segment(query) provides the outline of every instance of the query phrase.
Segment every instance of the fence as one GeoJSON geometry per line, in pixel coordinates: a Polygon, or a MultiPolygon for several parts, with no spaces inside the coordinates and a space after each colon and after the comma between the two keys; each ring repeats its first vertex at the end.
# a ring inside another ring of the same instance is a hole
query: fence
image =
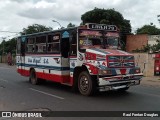
{"type": "MultiPolygon", "coordinates": [[[[1,55],[0,58],[0,63],[8,63],[7,55],[1,55]]],[[[15,62],[17,61],[15,59],[17,58],[14,56],[12,56],[12,63],[15,64],[17,64],[15,62]]]]}

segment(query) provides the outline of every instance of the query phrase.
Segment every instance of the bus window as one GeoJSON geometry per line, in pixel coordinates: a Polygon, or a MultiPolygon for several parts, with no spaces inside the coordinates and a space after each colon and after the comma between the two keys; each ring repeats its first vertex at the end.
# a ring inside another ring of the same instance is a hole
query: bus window
{"type": "Polygon", "coordinates": [[[39,53],[45,53],[46,51],[46,36],[39,36],[41,37],[36,37],[35,51],[39,53]]]}
{"type": "Polygon", "coordinates": [[[20,54],[21,50],[21,39],[19,37],[17,40],[17,54],[20,54]]]}
{"type": "Polygon", "coordinates": [[[35,51],[35,47],[34,49],[35,45],[35,38],[27,38],[27,48],[26,52],[31,53],[35,51]]]}
{"type": "Polygon", "coordinates": [[[70,51],[70,55],[76,56],[77,54],[77,35],[76,37],[77,33],[75,30],[72,34],[71,32],[71,36],[70,41],[71,39],[70,44],[71,44],[70,51]]]}
{"type": "Polygon", "coordinates": [[[62,38],[61,47],[61,51],[62,57],[67,58],[68,58],[68,55],[70,54],[68,54],[70,50],[69,38],[62,38]]]}
{"type": "Polygon", "coordinates": [[[60,40],[60,34],[55,34],[53,35],[49,35],[48,37],[47,50],[48,53],[55,53],[60,52],[59,45],[60,47],[60,42],[59,44],[60,40]]]}

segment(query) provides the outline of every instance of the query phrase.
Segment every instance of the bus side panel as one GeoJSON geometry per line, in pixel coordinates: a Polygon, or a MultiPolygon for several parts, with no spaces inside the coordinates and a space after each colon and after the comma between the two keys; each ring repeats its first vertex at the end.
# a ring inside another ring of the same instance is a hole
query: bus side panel
{"type": "Polygon", "coordinates": [[[17,72],[23,76],[29,76],[29,71],[25,69],[25,68],[24,64],[25,65],[24,61],[24,57],[23,57],[19,55],[16,56],[17,72]]]}
{"type": "Polygon", "coordinates": [[[60,54],[58,55],[53,54],[51,55],[26,55],[25,64],[25,72],[23,72],[27,75],[31,74],[29,72],[31,68],[35,69],[36,74],[38,78],[40,78],[48,80],[57,82],[62,83],[70,77],[68,73],[69,69],[67,66],[61,66],[61,58],[60,54]]]}
{"type": "Polygon", "coordinates": [[[18,67],[17,72],[23,76],[24,76],[28,77],[30,73],[29,72],[28,70],[20,69],[18,67]]]}
{"type": "Polygon", "coordinates": [[[51,74],[39,72],[36,72],[36,73],[39,79],[40,78],[45,79],[51,81],[62,83],[63,79],[68,79],[68,76],[55,74],[51,74]]]}

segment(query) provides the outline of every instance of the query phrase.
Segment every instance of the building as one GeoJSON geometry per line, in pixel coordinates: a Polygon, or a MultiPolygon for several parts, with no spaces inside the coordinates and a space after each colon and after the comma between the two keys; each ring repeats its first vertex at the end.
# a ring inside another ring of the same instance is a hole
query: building
{"type": "MultiPolygon", "coordinates": [[[[160,40],[160,35],[153,35],[141,34],[139,35],[129,35],[127,36],[126,45],[126,51],[131,53],[132,52],[137,49],[141,49],[148,44],[148,45],[152,45],[157,44],[157,40],[160,40]]],[[[133,53],[133,54],[135,58],[135,64],[139,66],[141,69],[145,77],[146,76],[154,76],[155,68],[156,68],[155,65],[155,55],[157,54],[151,53],[153,54],[145,53],[133,53]]]]}
{"type": "Polygon", "coordinates": [[[126,44],[126,51],[128,52],[132,52],[137,49],[141,49],[148,44],[149,45],[153,45],[157,43],[157,40],[160,40],[160,35],[150,35],[144,34],[140,34],[138,35],[127,35],[126,44]]]}

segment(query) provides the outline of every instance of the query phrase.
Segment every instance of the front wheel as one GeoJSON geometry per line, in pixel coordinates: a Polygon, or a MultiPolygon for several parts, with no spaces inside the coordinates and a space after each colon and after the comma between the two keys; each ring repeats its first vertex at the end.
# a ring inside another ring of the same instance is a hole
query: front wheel
{"type": "Polygon", "coordinates": [[[87,71],[82,71],[84,72],[81,72],[78,78],[78,89],[81,94],[87,96],[93,95],[95,93],[96,89],[96,83],[95,85],[96,81],[93,79],[91,79],[91,77],[87,71]]]}
{"type": "Polygon", "coordinates": [[[30,72],[29,82],[30,80],[31,84],[36,85],[39,83],[38,79],[36,75],[36,73],[34,69],[33,68],[30,72]]]}

